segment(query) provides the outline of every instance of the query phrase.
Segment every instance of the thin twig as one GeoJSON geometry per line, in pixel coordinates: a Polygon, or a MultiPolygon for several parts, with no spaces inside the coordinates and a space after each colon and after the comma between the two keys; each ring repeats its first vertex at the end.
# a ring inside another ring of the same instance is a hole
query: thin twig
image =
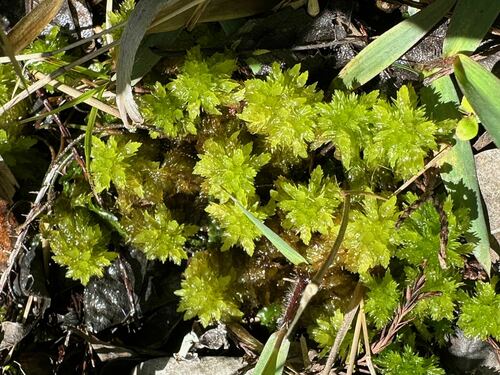
{"type": "Polygon", "coordinates": [[[360,302],[360,310],[359,314],[362,320],[363,342],[364,340],[365,355],[367,366],[371,375],[376,375],[376,373],[371,357],[371,345],[369,339],[368,329],[366,320],[366,316],[364,308],[364,303],[363,298],[360,302]]]}
{"type": "Polygon", "coordinates": [[[325,261],[304,290],[301,297],[300,302],[295,312],[293,320],[287,328],[285,338],[290,335],[303,312],[312,298],[316,295],[323,280],[324,276],[335,259],[345,234],[348,222],[350,206],[350,196],[347,192],[344,196],[344,204],[342,217],[340,226],[337,237],[328,258],[325,261]]]}
{"type": "Polygon", "coordinates": [[[438,152],[434,158],[427,163],[424,167],[408,180],[391,195],[392,198],[392,196],[396,196],[398,195],[409,186],[418,178],[430,168],[434,166],[439,159],[446,154],[446,153],[451,147],[450,145],[446,145],[442,150],[438,152]]]}
{"type": "Polygon", "coordinates": [[[437,197],[434,197],[433,202],[436,209],[439,215],[440,229],[439,237],[440,239],[440,247],[438,255],[439,264],[442,269],[447,269],[448,267],[446,263],[446,257],[447,259],[446,251],[448,243],[449,232],[448,221],[447,215],[444,209],[443,204],[437,197]]]}
{"type": "MultiPolygon", "coordinates": [[[[420,300],[427,298],[440,295],[440,292],[422,292],[426,280],[423,271],[411,287],[407,287],[405,295],[405,300],[404,304],[398,306],[394,317],[390,324],[385,326],[378,341],[372,345],[371,349],[373,354],[378,354],[388,346],[394,339],[398,331],[410,323],[414,319],[406,317],[413,310],[420,300]]],[[[365,357],[360,361],[366,361],[365,357]]]]}
{"type": "Polygon", "coordinates": [[[352,343],[348,361],[347,374],[348,375],[352,375],[353,371],[354,371],[355,361],[356,356],[359,348],[360,334],[361,332],[362,318],[360,313],[358,313],[352,343]]]}
{"type": "MultiPolygon", "coordinates": [[[[54,163],[48,171],[43,181],[42,186],[36,197],[32,208],[27,217],[22,229],[17,238],[9,258],[6,269],[2,274],[0,280],[0,294],[4,292],[6,284],[19,253],[23,246],[24,241],[29,229],[29,224],[44,210],[40,210],[41,202],[49,189],[53,184],[59,173],[72,159],[73,155],[71,153],[62,159],[58,159],[56,163],[54,163]]],[[[44,208],[45,210],[47,205],[46,204],[44,208]]]]}
{"type": "Polygon", "coordinates": [[[326,363],[321,375],[328,375],[334,363],[340,348],[340,346],[349,330],[358,309],[361,300],[363,295],[363,289],[362,285],[359,281],[354,291],[353,297],[352,297],[348,311],[345,315],[341,326],[337,333],[326,363]]]}
{"type": "Polygon", "coordinates": [[[356,44],[362,47],[366,45],[365,37],[350,36],[345,38],[341,40],[332,40],[319,43],[303,45],[295,46],[289,49],[292,51],[305,51],[314,49],[318,49],[329,48],[339,45],[352,44],[356,44]]]}

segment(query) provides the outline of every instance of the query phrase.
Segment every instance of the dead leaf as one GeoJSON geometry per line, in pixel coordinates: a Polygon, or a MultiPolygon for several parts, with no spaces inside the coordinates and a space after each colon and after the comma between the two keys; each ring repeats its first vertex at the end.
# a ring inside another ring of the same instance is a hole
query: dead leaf
{"type": "Polygon", "coordinates": [[[56,15],[63,4],[64,0],[46,0],[42,2],[18,22],[16,24],[9,33],[8,37],[15,53],[17,53],[22,50],[32,42],[37,37],[56,15]]]}
{"type": "Polygon", "coordinates": [[[8,205],[7,201],[3,200],[0,200],[0,273],[3,273],[6,269],[8,260],[14,244],[13,236],[15,235],[15,229],[17,225],[16,221],[8,205]]]}

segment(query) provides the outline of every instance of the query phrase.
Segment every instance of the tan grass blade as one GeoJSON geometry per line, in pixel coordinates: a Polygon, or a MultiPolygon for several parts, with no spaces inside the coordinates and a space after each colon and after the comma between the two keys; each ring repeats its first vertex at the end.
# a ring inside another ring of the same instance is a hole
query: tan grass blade
{"type": "Polygon", "coordinates": [[[56,15],[63,4],[64,0],[44,0],[29,13],[20,20],[8,34],[9,40],[13,47],[15,53],[19,52],[31,43],[43,30],[46,26],[56,15]]]}
{"type": "MultiPolygon", "coordinates": [[[[119,119],[120,118],[120,114],[117,108],[111,106],[95,98],[92,97],[87,99],[83,100],[83,102],[101,111],[111,115],[119,119]]],[[[84,93],[72,87],[62,83],[55,80],[50,80],[49,84],[54,87],[58,90],[76,99],[84,93]]],[[[49,77],[41,73],[36,73],[35,77],[40,80],[45,80],[49,77]]]]}
{"type": "MultiPolygon", "coordinates": [[[[200,16],[198,20],[199,23],[220,21],[246,17],[258,14],[272,9],[281,2],[278,0],[243,0],[239,1],[231,0],[211,0],[207,7],[200,16]]],[[[147,33],[155,33],[175,30],[184,27],[189,21],[192,16],[192,11],[188,11],[206,0],[192,0],[181,2],[177,1],[162,8],[151,25],[147,33]]]]}
{"type": "Polygon", "coordinates": [[[106,52],[119,43],[116,41],[99,49],[74,61],[56,70],[49,75],[42,79],[32,84],[9,101],[0,107],[0,116],[2,115],[11,108],[18,103],[26,98],[37,90],[43,87],[48,84],[53,80],[63,74],[75,67],[84,63],[92,59],[101,54],[106,52]]]}

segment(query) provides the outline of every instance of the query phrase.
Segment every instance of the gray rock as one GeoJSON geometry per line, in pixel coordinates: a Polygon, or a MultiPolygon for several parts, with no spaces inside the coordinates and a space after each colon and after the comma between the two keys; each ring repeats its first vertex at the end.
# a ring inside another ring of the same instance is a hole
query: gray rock
{"type": "Polygon", "coordinates": [[[450,337],[450,345],[448,349],[449,357],[447,360],[447,374],[454,375],[492,375],[500,373],[500,364],[492,347],[486,342],[479,340],[466,337],[463,332],[457,329],[454,335],[450,337]]]}
{"type": "Polygon", "coordinates": [[[135,375],[179,375],[183,374],[196,375],[234,375],[247,364],[238,357],[201,357],[191,360],[178,361],[171,357],[163,357],[146,361],[136,366],[132,374],[135,375]]]}
{"type": "Polygon", "coordinates": [[[500,244],[500,160],[500,149],[491,149],[475,155],[475,160],[478,180],[483,198],[487,209],[491,233],[497,240],[500,244]]]}

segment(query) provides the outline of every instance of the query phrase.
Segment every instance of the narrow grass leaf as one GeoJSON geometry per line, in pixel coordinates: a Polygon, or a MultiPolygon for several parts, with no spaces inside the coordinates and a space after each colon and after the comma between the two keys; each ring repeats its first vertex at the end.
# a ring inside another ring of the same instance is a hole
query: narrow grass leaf
{"type": "Polygon", "coordinates": [[[253,375],[281,375],[284,369],[290,346],[290,341],[282,336],[283,332],[281,331],[277,331],[272,334],[267,341],[256,365],[253,371],[253,375]]]}
{"type": "Polygon", "coordinates": [[[280,237],[258,219],[251,213],[237,200],[231,196],[231,198],[240,209],[249,219],[261,232],[280,252],[284,256],[291,262],[295,265],[302,263],[306,263],[307,265],[307,260],[303,257],[280,237]]]}
{"type": "Polygon", "coordinates": [[[401,22],[383,34],[365,48],[343,68],[338,77],[339,83],[349,89],[354,89],[364,84],[381,72],[389,66],[407,51],[431,30],[434,25],[442,19],[454,4],[456,0],[437,0],[430,5],[413,16],[401,22]]]}
{"type": "MultiPolygon", "coordinates": [[[[489,275],[491,267],[491,262],[488,230],[482,206],[480,189],[478,184],[474,160],[471,147],[468,141],[457,140],[455,146],[448,152],[441,166],[441,176],[444,182],[444,185],[456,204],[460,204],[469,209],[471,217],[471,230],[475,238],[474,251],[474,255],[489,275]]],[[[449,76],[439,78],[432,83],[432,87],[437,95],[433,97],[443,105],[440,106],[435,103],[426,102],[425,105],[437,109],[433,113],[436,120],[441,120],[447,118],[454,117],[459,118],[460,115],[457,108],[455,114],[450,116],[450,106],[445,104],[454,104],[458,109],[459,101],[453,82],[449,76]],[[441,107],[443,111],[439,110],[441,107]]]]}
{"type": "MultiPolygon", "coordinates": [[[[91,155],[92,140],[92,136],[96,121],[98,108],[92,107],[88,117],[84,141],[85,162],[88,171],[90,171],[91,155]]],[[[104,87],[99,90],[98,98],[101,99],[104,91],[106,87],[104,87]]]]}
{"type": "Polygon", "coordinates": [[[288,338],[285,338],[283,341],[282,345],[281,345],[277,356],[276,363],[275,375],[280,375],[283,373],[288,355],[290,347],[290,342],[288,338]]]}
{"type": "Polygon", "coordinates": [[[269,363],[274,360],[275,365],[276,361],[278,354],[275,348],[276,342],[278,338],[278,332],[274,332],[268,339],[264,346],[264,347],[259,357],[259,359],[253,371],[253,375],[274,375],[276,369],[276,365],[272,372],[265,372],[267,367],[269,369],[269,363]]]}
{"type": "Polygon", "coordinates": [[[75,99],[71,100],[64,104],[51,111],[45,112],[39,115],[23,119],[17,122],[18,124],[22,124],[40,120],[45,118],[51,115],[55,115],[67,109],[73,108],[75,106],[81,103],[94,96],[100,88],[96,88],[87,91],[83,93],[75,99]]]}
{"type": "Polygon", "coordinates": [[[470,58],[464,55],[459,55],[454,64],[454,72],[460,87],[463,93],[479,118],[481,122],[492,138],[497,147],[500,147],[500,125],[499,121],[500,117],[500,80],[494,75],[470,58]]]}
{"type": "Polygon", "coordinates": [[[500,13],[500,1],[484,0],[458,0],[453,13],[443,45],[443,53],[445,57],[451,56],[460,53],[470,54],[476,50],[486,33],[500,13]]]}

